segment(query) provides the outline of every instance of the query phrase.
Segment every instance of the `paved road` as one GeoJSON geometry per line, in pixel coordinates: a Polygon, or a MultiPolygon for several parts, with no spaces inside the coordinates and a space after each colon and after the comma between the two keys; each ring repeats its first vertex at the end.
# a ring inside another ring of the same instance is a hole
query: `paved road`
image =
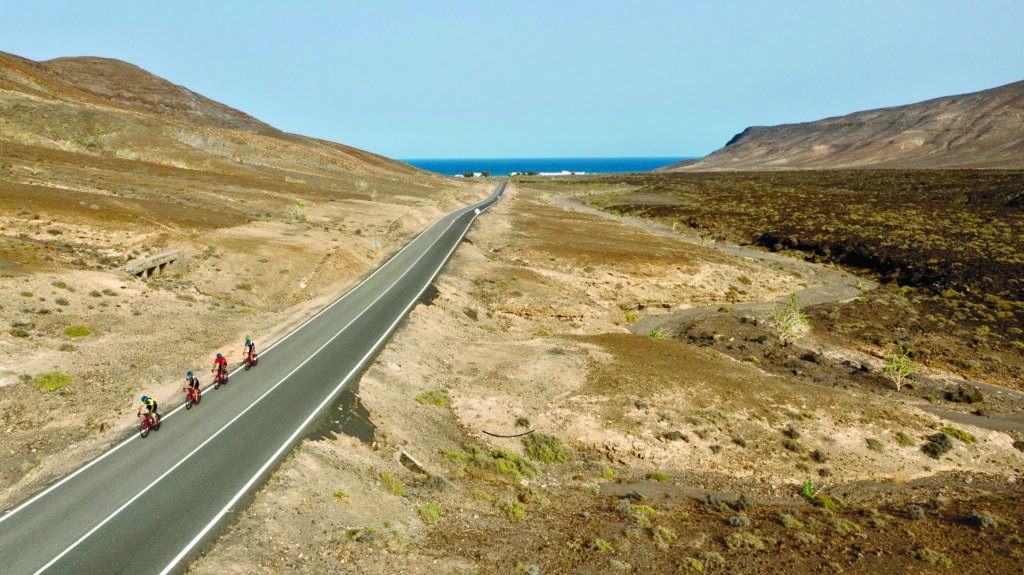
{"type": "Polygon", "coordinates": [[[211,538],[229,513],[246,502],[251,493],[302,436],[309,425],[374,356],[451,255],[478,214],[500,200],[506,186],[501,183],[487,200],[445,215],[355,289],[261,354],[258,368],[233,373],[227,386],[205,393],[202,403],[190,411],[179,409],[166,415],[161,429],[140,440],[137,435],[0,517],[0,573],[7,575],[34,574],[139,574],[180,572],[211,538]]]}

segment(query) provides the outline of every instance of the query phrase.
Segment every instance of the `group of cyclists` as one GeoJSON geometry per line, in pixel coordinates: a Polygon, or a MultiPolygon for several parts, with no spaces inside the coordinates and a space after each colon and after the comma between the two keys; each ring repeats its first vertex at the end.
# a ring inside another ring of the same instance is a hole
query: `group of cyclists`
{"type": "MultiPolygon", "coordinates": [[[[152,424],[156,425],[160,420],[157,401],[149,396],[142,396],[140,406],[138,410],[138,417],[144,417],[151,418],[152,424]]],[[[227,377],[227,359],[217,352],[211,372],[215,373],[215,381],[225,382],[227,377]]],[[[190,391],[197,400],[201,395],[200,384],[198,379],[192,371],[188,371],[185,380],[185,385],[182,389],[188,398],[190,391]]],[[[245,359],[242,363],[255,364],[256,356],[256,347],[253,341],[247,336],[244,346],[245,359]]]]}

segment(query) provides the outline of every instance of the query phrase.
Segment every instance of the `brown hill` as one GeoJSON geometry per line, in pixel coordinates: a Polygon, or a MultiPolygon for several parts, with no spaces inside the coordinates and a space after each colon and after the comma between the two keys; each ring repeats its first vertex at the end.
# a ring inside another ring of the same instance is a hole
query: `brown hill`
{"type": "Polygon", "coordinates": [[[689,165],[674,164],[661,169],[667,171],[848,168],[853,167],[891,168],[1017,168],[1024,167],[1024,81],[980,92],[940,98],[910,105],[866,111],[812,122],[764,127],[750,127],[733,137],[724,147],[689,165]]]}
{"type": "Polygon", "coordinates": [[[284,132],[127,63],[99,58],[75,58],[36,62],[0,52],[0,351],[0,454],[0,509],[89,457],[96,446],[116,439],[136,421],[131,407],[143,392],[170,406],[180,400],[179,381],[184,372],[208,364],[214,351],[236,356],[244,333],[267,345],[341,293],[445,211],[485,195],[488,184],[443,177],[351,147],[284,132]],[[177,258],[153,277],[136,277],[118,269],[124,264],[166,252],[177,258]],[[62,373],[60,390],[36,388],[49,372],[62,373]]]}

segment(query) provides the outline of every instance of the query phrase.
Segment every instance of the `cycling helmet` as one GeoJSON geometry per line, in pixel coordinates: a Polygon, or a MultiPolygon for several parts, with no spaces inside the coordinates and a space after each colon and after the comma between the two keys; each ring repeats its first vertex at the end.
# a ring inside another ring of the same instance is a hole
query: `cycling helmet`
{"type": "Polygon", "coordinates": [[[193,376],[193,372],[189,371],[188,373],[187,371],[187,377],[191,377],[193,376]]]}
{"type": "Polygon", "coordinates": [[[143,402],[147,402],[149,400],[148,396],[142,396],[141,401],[143,402]]]}
{"type": "Polygon", "coordinates": [[[245,344],[245,345],[249,345],[251,344],[251,340],[247,338],[245,344]]]}
{"type": "Polygon", "coordinates": [[[221,358],[222,356],[219,352],[216,356],[217,358],[221,358]]]}

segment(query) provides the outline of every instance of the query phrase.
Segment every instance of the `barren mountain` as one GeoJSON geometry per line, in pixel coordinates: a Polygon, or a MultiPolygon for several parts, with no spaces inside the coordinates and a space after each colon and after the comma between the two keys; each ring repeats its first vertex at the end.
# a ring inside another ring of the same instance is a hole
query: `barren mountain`
{"type": "Polygon", "coordinates": [[[749,127],[735,136],[722,148],[696,162],[666,166],[664,171],[843,168],[856,167],[889,168],[1024,168],[1024,81],[980,92],[940,98],[909,105],[867,111],[805,123],[749,127]]]}

